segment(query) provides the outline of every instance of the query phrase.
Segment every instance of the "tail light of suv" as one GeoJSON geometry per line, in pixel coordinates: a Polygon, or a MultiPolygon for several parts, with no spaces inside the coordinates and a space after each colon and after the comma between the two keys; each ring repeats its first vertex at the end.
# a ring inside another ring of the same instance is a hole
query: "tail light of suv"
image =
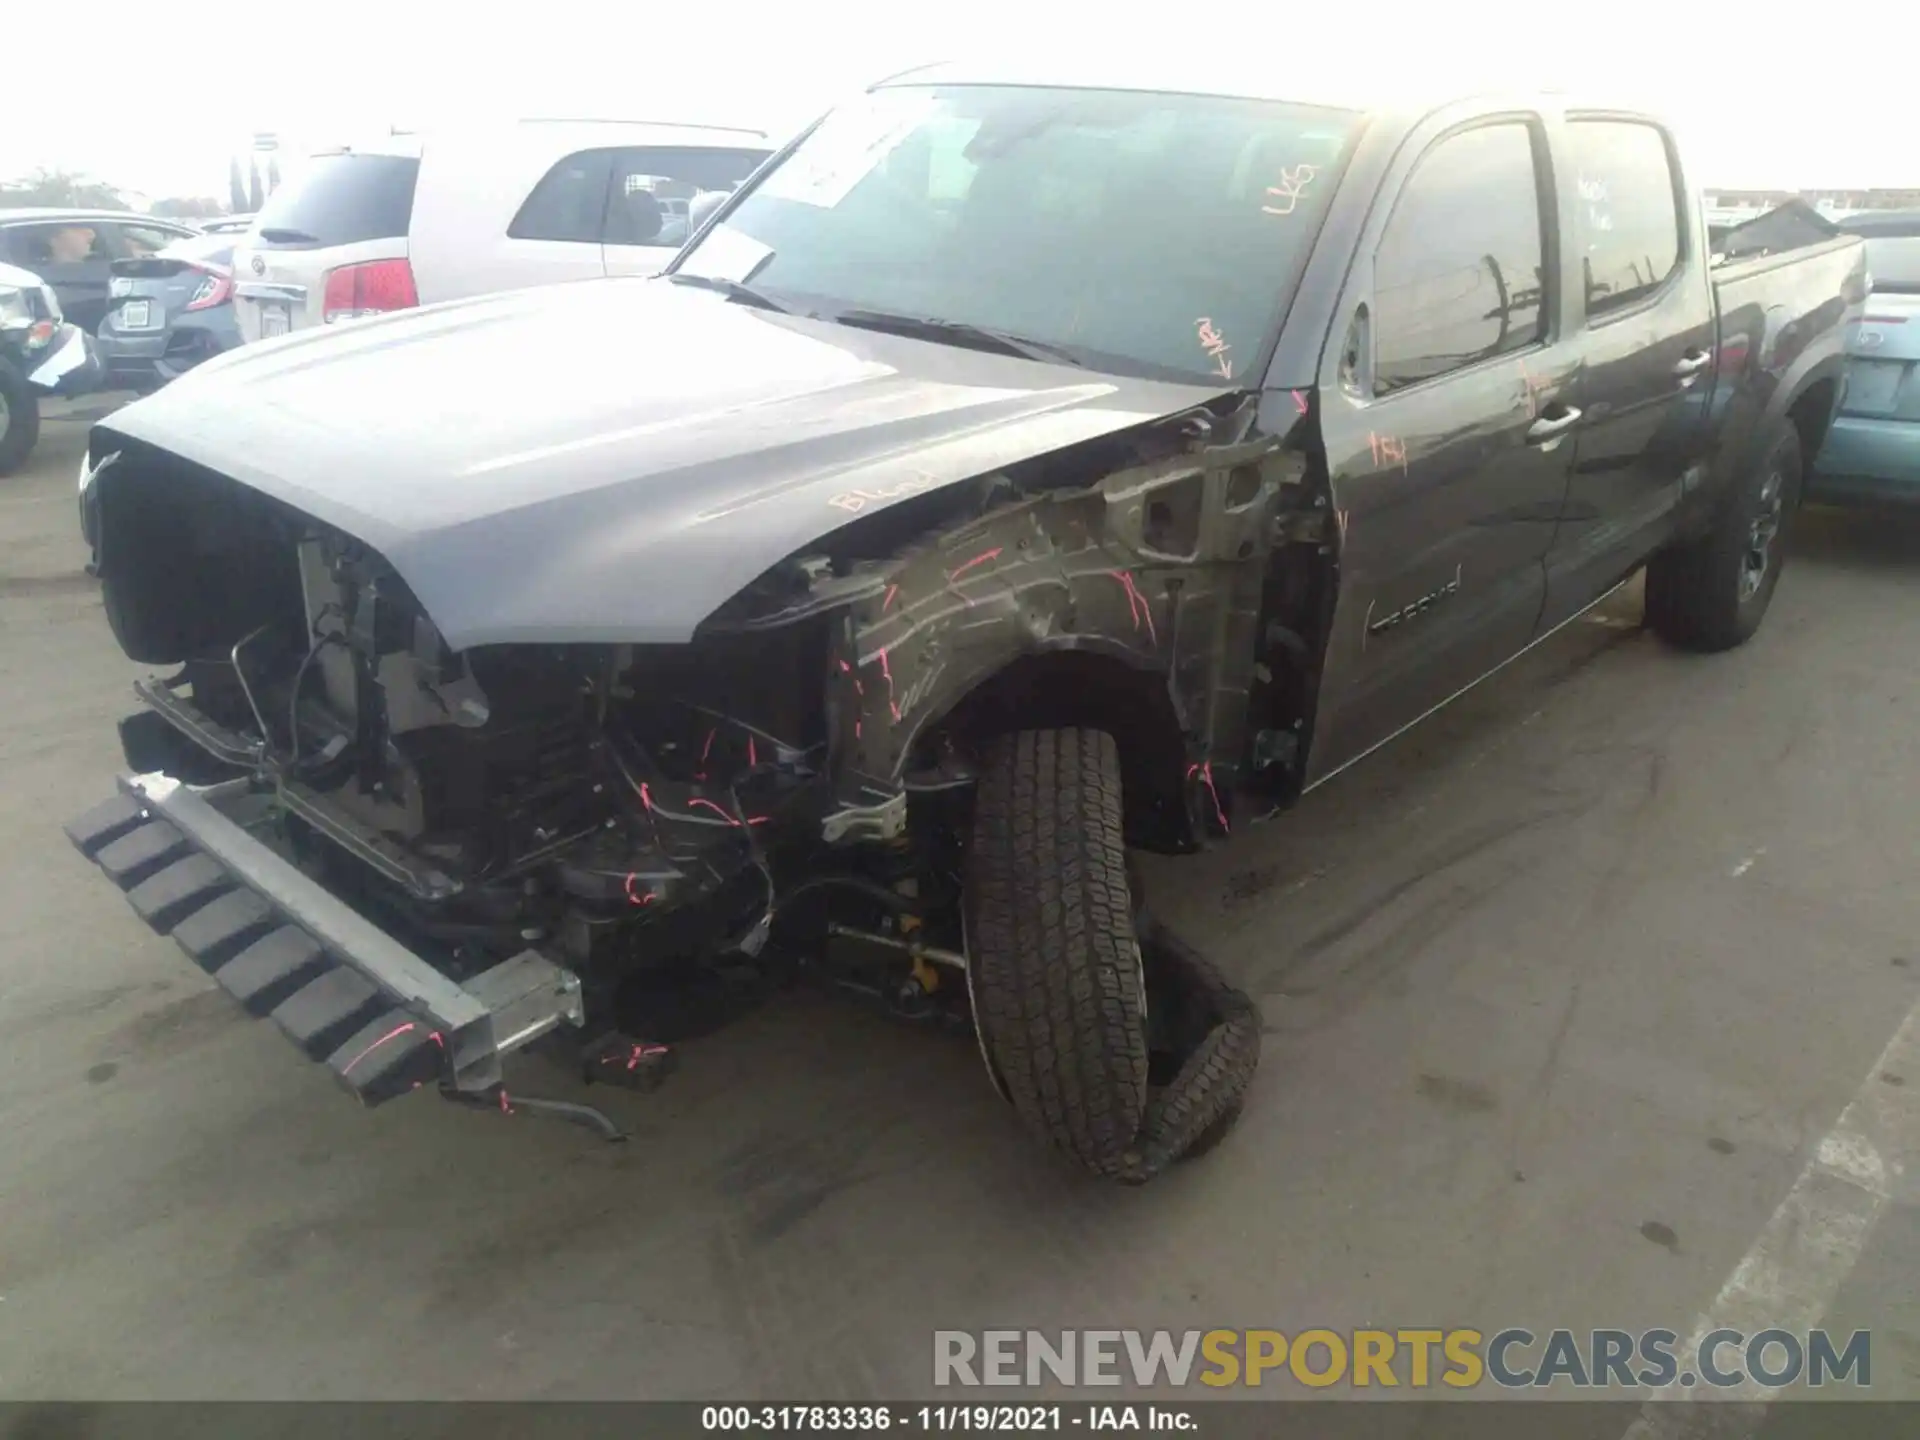
{"type": "Polygon", "coordinates": [[[372,261],[336,268],[326,273],[323,303],[323,322],[329,324],[413,307],[419,304],[415,282],[408,259],[398,258],[372,261]]]}

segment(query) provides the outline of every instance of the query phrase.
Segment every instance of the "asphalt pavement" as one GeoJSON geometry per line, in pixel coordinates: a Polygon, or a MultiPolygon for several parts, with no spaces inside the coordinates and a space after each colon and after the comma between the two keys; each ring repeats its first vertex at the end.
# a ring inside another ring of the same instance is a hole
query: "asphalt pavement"
{"type": "MultiPolygon", "coordinates": [[[[458,1110],[425,1095],[365,1113],[153,934],[59,834],[60,822],[110,793],[132,670],[113,644],[77,538],[73,491],[84,425],[52,420],[31,469],[0,484],[0,1190],[0,1398],[928,1397],[934,1328],[1671,1327],[1747,1312],[1874,1329],[1875,1393],[1920,1396],[1919,1226],[1904,1144],[1920,1072],[1905,1073],[1920,987],[1920,763],[1913,720],[1920,697],[1920,521],[1810,512],[1760,637],[1725,657],[1682,656],[1643,632],[1631,587],[1393,746],[1217,852],[1147,866],[1160,909],[1262,1002],[1267,1050],[1243,1122],[1215,1152],[1136,1191],[1093,1184],[1031,1146],[989,1088],[970,1040],[921,1033],[825,998],[787,997],[687,1051],[662,1092],[604,1099],[634,1135],[623,1147],[547,1122],[458,1110]],[[1802,1199],[1855,1173],[1868,1221],[1809,1248],[1802,1199]]],[[[571,1081],[532,1062],[513,1078],[521,1090],[574,1097],[571,1081]]]]}

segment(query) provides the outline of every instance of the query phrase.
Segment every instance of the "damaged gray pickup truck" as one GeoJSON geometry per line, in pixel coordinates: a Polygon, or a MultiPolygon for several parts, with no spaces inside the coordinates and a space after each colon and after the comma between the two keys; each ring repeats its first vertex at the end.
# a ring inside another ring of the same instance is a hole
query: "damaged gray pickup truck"
{"type": "Polygon", "coordinates": [[[113,633],[132,660],[160,668],[121,730],[130,773],[67,832],[148,921],[369,1105],[420,1087],[506,1112],[556,1113],[619,1133],[600,1108],[505,1089],[502,1059],[537,1044],[596,1080],[647,1088],[688,1038],[800,971],[976,1033],[991,1079],[1026,1127],[1101,1176],[1138,1183],[1221,1134],[1240,1108],[1261,1042],[1255,1007],[1147,916],[1125,847],[1185,853],[1284,807],[1646,570],[1649,623],[1682,647],[1724,650],[1754,633],[1780,575],[1783,524],[1838,399],[1842,329],[1865,295],[1859,242],[1837,237],[1715,268],[1674,142],[1647,116],[1522,96],[1377,112],[1219,85],[1095,83],[941,69],[897,77],[823,118],[726,201],[663,277],[593,281],[445,304],[243,348],[94,429],[80,504],[113,633]]]}

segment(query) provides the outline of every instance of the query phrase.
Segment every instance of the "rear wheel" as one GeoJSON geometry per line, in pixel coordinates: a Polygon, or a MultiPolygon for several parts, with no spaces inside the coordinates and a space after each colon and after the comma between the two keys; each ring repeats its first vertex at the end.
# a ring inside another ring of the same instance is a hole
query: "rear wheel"
{"type": "Polygon", "coordinates": [[[22,375],[4,360],[0,360],[0,476],[10,474],[22,466],[34,448],[38,438],[39,418],[37,397],[22,375]]]}
{"type": "Polygon", "coordinates": [[[1708,652],[1726,650],[1744,643],[1758,628],[1772,598],[1785,558],[1786,522],[1797,504],[1804,471],[1798,432],[1783,419],[1770,430],[1757,464],[1749,471],[1712,528],[1704,535],[1664,550],[1647,565],[1646,622],[1667,641],[1682,648],[1708,652]]]}

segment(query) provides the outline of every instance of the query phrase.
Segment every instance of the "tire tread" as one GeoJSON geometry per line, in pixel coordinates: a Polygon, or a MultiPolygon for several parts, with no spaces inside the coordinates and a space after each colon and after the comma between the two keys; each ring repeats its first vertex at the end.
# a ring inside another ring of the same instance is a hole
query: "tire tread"
{"type": "Polygon", "coordinates": [[[968,892],[971,963],[978,967],[976,990],[982,1038],[1020,1118],[1029,1128],[1099,1175],[1123,1179],[1138,1160],[1135,1148],[1147,1099],[1148,1060],[1139,953],[1124,850],[1119,756],[1113,737],[1095,729],[1020,732],[991,742],[976,797],[968,892]]]}

